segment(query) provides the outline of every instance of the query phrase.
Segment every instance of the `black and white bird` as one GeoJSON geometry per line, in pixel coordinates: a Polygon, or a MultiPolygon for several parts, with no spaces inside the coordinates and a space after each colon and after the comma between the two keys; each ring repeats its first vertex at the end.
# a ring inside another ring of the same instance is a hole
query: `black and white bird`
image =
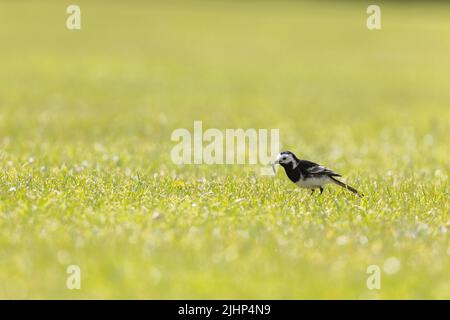
{"type": "Polygon", "coordinates": [[[302,188],[307,188],[312,190],[311,194],[314,194],[315,189],[319,189],[321,195],[325,184],[333,183],[342,187],[361,197],[364,196],[354,188],[336,179],[342,176],[329,169],[316,163],[306,160],[301,160],[296,157],[296,155],[289,151],[282,151],[277,157],[272,166],[275,173],[275,164],[279,164],[284,168],[288,178],[298,186],[302,188]]]}

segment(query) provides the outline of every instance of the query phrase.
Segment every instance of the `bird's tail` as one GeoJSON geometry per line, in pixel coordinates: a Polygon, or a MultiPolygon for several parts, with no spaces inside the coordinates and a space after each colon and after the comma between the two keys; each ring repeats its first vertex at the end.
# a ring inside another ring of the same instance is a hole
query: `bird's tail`
{"type": "Polygon", "coordinates": [[[360,197],[363,197],[364,195],[354,188],[338,180],[333,177],[330,177],[334,183],[352,192],[360,197]]]}

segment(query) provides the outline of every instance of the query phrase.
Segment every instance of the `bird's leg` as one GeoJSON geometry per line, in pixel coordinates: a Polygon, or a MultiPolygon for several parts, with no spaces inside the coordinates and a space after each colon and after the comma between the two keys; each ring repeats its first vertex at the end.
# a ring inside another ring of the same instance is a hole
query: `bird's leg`
{"type": "Polygon", "coordinates": [[[315,190],[316,189],[311,189],[311,195],[313,195],[315,190]]]}
{"type": "Polygon", "coordinates": [[[321,188],[320,186],[320,196],[322,194],[323,190],[322,186],[321,188]]]}

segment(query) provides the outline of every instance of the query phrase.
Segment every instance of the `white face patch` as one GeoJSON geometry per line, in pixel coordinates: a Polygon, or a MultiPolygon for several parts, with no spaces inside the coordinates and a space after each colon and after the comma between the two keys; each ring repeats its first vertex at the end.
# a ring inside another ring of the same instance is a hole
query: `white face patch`
{"type": "Polygon", "coordinates": [[[297,162],[293,156],[292,154],[279,154],[275,162],[276,163],[283,164],[287,164],[292,163],[293,168],[295,168],[297,166],[297,162]]]}

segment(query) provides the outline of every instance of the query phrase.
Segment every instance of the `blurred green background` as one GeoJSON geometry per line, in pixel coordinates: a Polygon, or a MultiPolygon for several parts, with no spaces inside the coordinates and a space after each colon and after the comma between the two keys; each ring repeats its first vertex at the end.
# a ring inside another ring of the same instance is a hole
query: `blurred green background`
{"type": "Polygon", "coordinates": [[[382,31],[369,31],[366,27],[366,2],[310,1],[75,1],[81,8],[81,31],[66,30],[68,1],[2,1],[0,7],[0,298],[230,298],[450,298],[450,266],[448,181],[450,133],[450,4],[442,2],[381,2],[382,31]],[[241,166],[175,166],[170,159],[171,132],[179,127],[192,130],[193,120],[202,120],[204,128],[280,128],[282,146],[302,157],[330,166],[368,196],[361,200],[330,186],[320,198],[295,188],[280,171],[275,178],[257,176],[254,169],[241,166]],[[82,274],[82,290],[66,289],[66,267],[79,264],[82,274]],[[367,266],[376,264],[382,269],[381,290],[367,290],[367,266]]]}

